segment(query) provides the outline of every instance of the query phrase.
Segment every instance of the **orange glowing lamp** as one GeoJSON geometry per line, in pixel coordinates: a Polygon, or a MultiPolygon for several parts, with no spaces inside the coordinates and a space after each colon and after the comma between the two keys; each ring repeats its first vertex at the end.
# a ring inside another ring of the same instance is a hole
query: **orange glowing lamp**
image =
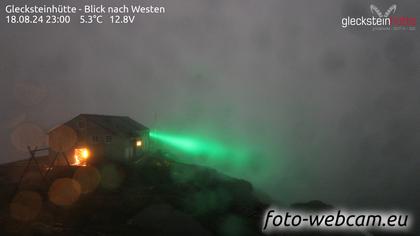
{"type": "Polygon", "coordinates": [[[72,165],[77,166],[85,166],[87,165],[87,161],[90,156],[90,152],[88,148],[77,148],[75,149],[74,150],[74,161],[72,165]]]}

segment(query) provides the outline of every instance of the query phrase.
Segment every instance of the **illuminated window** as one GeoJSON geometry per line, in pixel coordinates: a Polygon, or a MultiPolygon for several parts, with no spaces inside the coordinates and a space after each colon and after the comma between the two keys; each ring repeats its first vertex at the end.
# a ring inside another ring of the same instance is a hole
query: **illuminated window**
{"type": "Polygon", "coordinates": [[[141,140],[137,140],[136,143],[136,147],[141,147],[142,145],[142,141],[141,140]]]}

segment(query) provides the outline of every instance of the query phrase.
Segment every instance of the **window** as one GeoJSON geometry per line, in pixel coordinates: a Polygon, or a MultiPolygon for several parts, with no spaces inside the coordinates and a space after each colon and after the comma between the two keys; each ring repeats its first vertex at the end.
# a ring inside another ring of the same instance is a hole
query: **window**
{"type": "Polygon", "coordinates": [[[97,136],[92,136],[92,141],[95,143],[99,143],[99,137],[97,136]]]}
{"type": "Polygon", "coordinates": [[[136,147],[138,147],[138,148],[142,146],[142,144],[143,144],[141,140],[137,140],[136,143],[136,147]]]}
{"type": "Polygon", "coordinates": [[[106,136],[105,139],[106,144],[107,143],[111,143],[112,141],[112,136],[106,136]]]}

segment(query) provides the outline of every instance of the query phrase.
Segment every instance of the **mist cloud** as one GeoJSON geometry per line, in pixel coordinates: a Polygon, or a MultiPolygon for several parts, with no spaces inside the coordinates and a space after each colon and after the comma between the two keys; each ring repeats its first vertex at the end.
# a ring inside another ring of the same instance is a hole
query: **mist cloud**
{"type": "MultiPolygon", "coordinates": [[[[272,196],[285,202],[318,199],[337,204],[386,207],[393,206],[419,210],[417,185],[420,147],[419,126],[420,111],[419,74],[419,32],[369,32],[341,29],[340,17],[371,14],[365,1],[323,1],[315,3],[306,1],[171,1],[162,3],[167,7],[167,14],[159,16],[142,16],[136,24],[128,26],[99,25],[31,26],[0,25],[5,32],[1,40],[0,71],[2,148],[6,150],[1,162],[16,160],[25,155],[15,151],[9,140],[15,123],[22,120],[36,124],[46,130],[80,113],[91,113],[128,115],[150,127],[213,138],[234,146],[246,146],[253,158],[264,162],[255,169],[251,166],[236,168],[216,167],[228,173],[247,179],[272,196]],[[47,88],[47,95],[37,104],[24,104],[14,90],[17,84],[24,83],[47,88]]],[[[398,11],[402,14],[416,16],[419,3],[412,1],[398,1],[398,11]]],[[[378,5],[386,7],[394,2],[382,1],[378,5]]]]}

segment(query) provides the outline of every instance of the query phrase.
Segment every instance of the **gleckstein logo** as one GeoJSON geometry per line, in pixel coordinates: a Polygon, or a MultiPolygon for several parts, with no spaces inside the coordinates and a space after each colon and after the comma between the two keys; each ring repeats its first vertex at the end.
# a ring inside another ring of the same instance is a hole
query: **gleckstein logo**
{"type": "Polygon", "coordinates": [[[402,16],[394,16],[397,10],[397,6],[398,5],[394,4],[387,8],[383,13],[380,8],[376,5],[370,4],[370,11],[373,16],[367,17],[363,16],[359,17],[353,17],[349,16],[341,18],[341,28],[348,28],[359,29],[366,28],[366,26],[370,26],[372,31],[378,31],[415,30],[416,28],[416,17],[402,16]]]}

